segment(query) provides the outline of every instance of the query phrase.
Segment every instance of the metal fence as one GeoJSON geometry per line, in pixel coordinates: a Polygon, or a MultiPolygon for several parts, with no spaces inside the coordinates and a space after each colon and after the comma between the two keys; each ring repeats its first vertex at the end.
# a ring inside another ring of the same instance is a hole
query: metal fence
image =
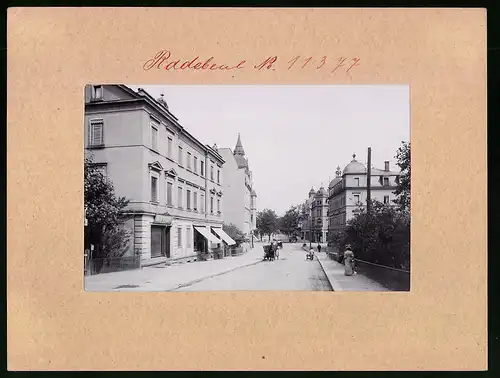
{"type": "Polygon", "coordinates": [[[127,270],[138,269],[141,267],[140,260],[140,256],[132,256],[128,257],[106,258],[101,258],[85,259],[85,275],[94,275],[102,273],[106,273],[122,271],[127,270]]]}
{"type": "MultiPolygon", "coordinates": [[[[402,269],[399,269],[362,260],[355,258],[355,269],[358,273],[363,275],[376,281],[391,290],[396,291],[410,291],[410,271],[402,269]]],[[[329,247],[327,251],[328,256],[333,260],[343,264],[343,254],[334,248],[329,247]]]]}
{"type": "Polygon", "coordinates": [[[410,271],[390,267],[369,262],[357,259],[355,259],[355,269],[357,272],[378,282],[391,290],[398,291],[410,291],[410,271]]]}

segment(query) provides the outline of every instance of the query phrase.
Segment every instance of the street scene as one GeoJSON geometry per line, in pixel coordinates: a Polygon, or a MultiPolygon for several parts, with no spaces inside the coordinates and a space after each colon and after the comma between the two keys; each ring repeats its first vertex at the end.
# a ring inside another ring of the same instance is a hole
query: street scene
{"type": "Polygon", "coordinates": [[[84,147],[84,285],[86,291],[142,292],[260,291],[410,291],[410,191],[409,86],[138,86],[118,84],[92,84],[85,87],[84,147]],[[305,131],[314,137],[304,139],[305,131]]]}

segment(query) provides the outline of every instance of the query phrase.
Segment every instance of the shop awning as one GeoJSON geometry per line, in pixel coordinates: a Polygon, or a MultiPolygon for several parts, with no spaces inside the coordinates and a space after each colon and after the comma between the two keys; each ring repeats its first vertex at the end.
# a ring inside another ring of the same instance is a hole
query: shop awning
{"type": "Polygon", "coordinates": [[[210,230],[205,227],[194,227],[196,231],[197,231],[209,241],[217,244],[221,243],[221,240],[211,233],[210,230]]]}
{"type": "Polygon", "coordinates": [[[235,245],[236,243],[228,234],[224,232],[222,228],[212,228],[215,233],[223,240],[229,245],[235,245]]]}

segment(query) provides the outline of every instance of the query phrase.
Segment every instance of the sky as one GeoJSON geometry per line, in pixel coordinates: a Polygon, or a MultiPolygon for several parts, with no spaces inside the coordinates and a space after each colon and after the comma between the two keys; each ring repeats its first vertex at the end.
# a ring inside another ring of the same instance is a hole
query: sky
{"type": "Polygon", "coordinates": [[[216,144],[220,148],[228,147],[234,150],[239,132],[252,175],[257,196],[257,210],[269,208],[281,215],[293,205],[298,205],[306,200],[311,186],[317,191],[322,184],[327,191],[329,180],[334,178],[337,165],[343,170],[356,153],[356,159],[366,165],[368,147],[372,148],[372,166],[383,169],[385,160],[389,160],[391,169],[398,170],[395,158],[396,152],[402,141],[410,141],[410,115],[409,86],[405,85],[246,85],[129,85],[134,89],[141,87],[157,99],[163,93],[171,112],[176,116],[183,127],[204,144],[216,144]]]}

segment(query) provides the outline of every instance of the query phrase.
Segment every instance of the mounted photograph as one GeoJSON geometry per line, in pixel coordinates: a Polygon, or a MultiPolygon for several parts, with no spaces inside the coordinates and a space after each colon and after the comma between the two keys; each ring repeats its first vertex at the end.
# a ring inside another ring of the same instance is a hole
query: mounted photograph
{"type": "Polygon", "coordinates": [[[83,89],[84,117],[84,222],[83,269],[85,290],[95,292],[284,291],[410,291],[410,194],[411,190],[410,85],[134,85],[93,83],[83,89]]]}

